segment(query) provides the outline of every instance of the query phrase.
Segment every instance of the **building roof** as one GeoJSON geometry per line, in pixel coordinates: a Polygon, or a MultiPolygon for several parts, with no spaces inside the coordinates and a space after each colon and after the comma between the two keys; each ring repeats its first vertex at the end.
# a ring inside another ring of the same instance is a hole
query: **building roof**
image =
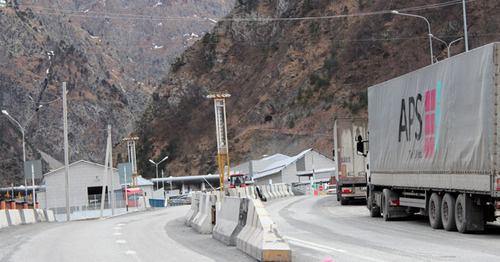
{"type": "Polygon", "coordinates": [[[256,172],[256,175],[252,178],[256,179],[268,176],[279,172],[305,155],[314,150],[311,148],[306,150],[305,150],[293,157],[289,157],[284,155],[278,154],[265,158],[258,161],[262,161],[271,159],[275,159],[278,161],[273,162],[261,170],[256,172]]]}
{"type": "MultiPolygon", "coordinates": [[[[82,164],[93,165],[104,169],[105,166],[100,164],[84,160],[80,160],[69,164],[69,168],[73,167],[74,166],[82,164]]],[[[64,166],[44,174],[44,177],[46,177],[58,172],[64,169],[66,167],[64,166]]],[[[113,171],[118,172],[118,170],[117,168],[113,168],[113,171]]]]}
{"type": "MultiPolygon", "coordinates": [[[[142,175],[138,175],[140,176],[137,176],[137,186],[153,186],[153,182],[142,177],[142,175]]],[[[120,184],[123,186],[126,184],[124,183],[120,184]]],[[[127,183],[128,187],[131,183],[127,183]]]]}

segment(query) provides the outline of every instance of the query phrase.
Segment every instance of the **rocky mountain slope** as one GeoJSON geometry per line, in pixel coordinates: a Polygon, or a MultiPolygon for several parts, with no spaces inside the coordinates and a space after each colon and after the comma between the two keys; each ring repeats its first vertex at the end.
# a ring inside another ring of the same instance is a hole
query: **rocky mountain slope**
{"type": "MultiPolygon", "coordinates": [[[[41,1],[11,1],[14,5],[7,8],[0,8],[0,109],[8,111],[24,128],[27,142],[27,160],[40,159],[37,149],[47,153],[63,161],[62,82],[67,82],[68,92],[68,104],[70,155],[71,161],[85,159],[102,163],[104,159],[106,128],[108,124],[113,125],[113,141],[121,141],[122,137],[130,134],[134,123],[148,102],[157,82],[152,71],[156,70],[157,75],[163,74],[168,67],[168,58],[186,46],[179,43],[177,47],[154,54],[149,42],[147,48],[128,45],[131,41],[140,40],[151,33],[140,27],[124,37],[123,33],[133,29],[125,27],[135,19],[120,19],[121,23],[106,27],[106,19],[97,20],[94,16],[110,16],[112,10],[117,18],[122,14],[119,10],[131,8],[140,10],[142,6],[131,1],[41,1]],[[79,8],[84,6],[97,9],[85,22],[79,21],[70,7],[79,8]],[[143,60],[132,56],[129,50],[143,56],[143,60]],[[56,12],[48,3],[60,3],[56,12]],[[159,60],[158,65],[146,65],[155,58],[159,60]],[[146,77],[144,82],[135,76],[142,74],[146,77]],[[99,10],[105,10],[106,14],[99,14],[99,10]],[[105,9],[112,4],[113,8],[105,9]]],[[[0,186],[22,183],[22,151],[21,134],[18,127],[2,114],[0,118],[0,186]]],[[[191,10],[201,8],[196,2],[177,1],[175,11],[180,12],[176,17],[191,16],[191,10]]],[[[213,11],[207,5],[204,11],[217,13],[219,6],[215,5],[213,11]]],[[[165,21],[165,26],[175,31],[172,21],[165,21]]],[[[136,3],[148,2],[152,7],[151,1],[136,1],[136,3]]],[[[159,11],[155,15],[160,16],[165,14],[159,11]]],[[[154,39],[143,39],[147,42],[154,39]]],[[[140,15],[138,21],[143,21],[140,15]]],[[[203,28],[209,28],[209,23],[203,28]]],[[[182,30],[177,30],[179,36],[182,30]]]]}
{"type": "Polygon", "coordinates": [[[120,62],[120,69],[125,71],[135,79],[141,82],[155,81],[164,76],[174,59],[189,46],[214,27],[217,19],[229,13],[234,4],[234,0],[115,0],[111,1],[93,0],[88,1],[76,0],[18,0],[21,6],[28,6],[48,16],[66,16],[77,26],[89,32],[92,37],[100,40],[119,52],[113,57],[120,62]]]}
{"type": "MultiPolygon", "coordinates": [[[[342,0],[338,1],[320,0],[287,1],[237,0],[233,11],[210,32],[181,55],[153,95],[153,99],[136,128],[140,135],[139,168],[147,177],[153,174],[152,166],[147,162],[148,158],[170,155],[167,171],[170,176],[215,173],[217,164],[213,102],[205,98],[209,91],[228,90],[232,97],[227,100],[227,110],[231,165],[276,153],[294,155],[310,146],[330,157],[333,144],[332,137],[334,114],[341,116],[366,116],[367,87],[428,65],[430,58],[427,25],[422,19],[391,14],[393,9],[427,17],[431,25],[433,35],[448,43],[463,36],[462,1],[406,1],[342,0]]],[[[486,1],[467,1],[469,47],[474,48],[500,39],[500,2],[486,1]]],[[[434,56],[439,60],[446,58],[446,45],[433,41],[434,56]]],[[[464,41],[450,47],[452,55],[464,52],[464,41]]]]}

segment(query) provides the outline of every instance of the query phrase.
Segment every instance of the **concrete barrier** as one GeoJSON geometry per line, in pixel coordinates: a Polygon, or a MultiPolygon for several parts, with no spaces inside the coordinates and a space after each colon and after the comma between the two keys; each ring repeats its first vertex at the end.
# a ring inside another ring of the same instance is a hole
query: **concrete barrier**
{"type": "Polygon", "coordinates": [[[281,191],[284,196],[285,197],[289,197],[289,195],[286,189],[286,185],[284,184],[282,185],[281,186],[281,191]]]}
{"type": "Polygon", "coordinates": [[[46,219],[47,222],[56,222],[56,219],[53,211],[51,210],[44,209],[46,210],[44,210],[46,219]]]}
{"type": "Polygon", "coordinates": [[[9,219],[9,224],[10,226],[14,226],[22,224],[22,221],[21,216],[19,210],[15,210],[11,209],[10,210],[6,210],[8,221],[9,219]]]}
{"type": "Polygon", "coordinates": [[[44,210],[42,209],[37,209],[36,212],[37,212],[36,215],[36,221],[39,222],[45,222],[47,221],[44,210]]]}
{"type": "Polygon", "coordinates": [[[278,197],[277,193],[275,191],[274,185],[270,184],[272,185],[269,185],[269,191],[271,195],[272,200],[273,199],[277,199],[278,197]]]}
{"type": "Polygon", "coordinates": [[[273,199],[273,196],[270,191],[270,186],[268,185],[263,185],[263,188],[265,192],[267,200],[269,201],[269,200],[273,199]]]}
{"type": "Polygon", "coordinates": [[[246,198],[247,196],[246,187],[239,187],[235,189],[238,191],[237,192],[237,196],[240,198],[246,198]]]}
{"type": "Polygon", "coordinates": [[[260,192],[264,198],[265,197],[268,201],[269,199],[269,195],[268,195],[266,190],[266,186],[259,186],[260,192]]]}
{"type": "Polygon", "coordinates": [[[216,197],[209,194],[205,194],[201,196],[199,205],[200,205],[198,214],[196,216],[193,220],[191,225],[198,233],[203,234],[211,234],[214,225],[212,223],[213,218],[212,211],[212,204],[215,204],[216,197]]]}
{"type": "Polygon", "coordinates": [[[248,212],[245,226],[237,236],[237,248],[250,255],[260,261],[291,261],[292,257],[292,252],[287,242],[280,233],[276,224],[272,220],[260,200],[249,199],[248,206],[248,212]]]}
{"type": "Polygon", "coordinates": [[[246,193],[247,197],[252,199],[256,199],[258,198],[255,191],[255,186],[248,186],[244,189],[246,189],[246,193]]]}
{"type": "Polygon", "coordinates": [[[283,189],[287,197],[293,196],[292,195],[288,189],[289,186],[285,184],[284,186],[283,184],[283,189]]]}
{"type": "Polygon", "coordinates": [[[192,221],[198,213],[199,211],[199,207],[200,193],[194,193],[192,196],[191,203],[191,207],[186,216],[185,217],[185,225],[190,226],[191,226],[192,222],[192,221]]]}
{"type": "Polygon", "coordinates": [[[32,209],[22,209],[20,210],[19,210],[21,218],[22,224],[27,224],[34,223],[36,222],[35,211],[32,209]]]}
{"type": "Polygon", "coordinates": [[[232,197],[238,197],[238,193],[236,188],[230,188],[226,190],[229,192],[229,196],[232,197]]]}
{"type": "Polygon", "coordinates": [[[296,195],[294,194],[291,186],[289,185],[287,185],[287,189],[289,194],[292,196],[296,195]]]}
{"type": "Polygon", "coordinates": [[[216,225],[214,226],[212,234],[214,238],[222,242],[227,245],[232,246],[236,246],[236,237],[243,227],[243,225],[241,225],[240,218],[245,214],[248,207],[248,200],[244,198],[227,197],[222,200],[221,204],[221,208],[217,215],[216,225]],[[246,207],[244,206],[246,203],[246,207]]]}
{"type": "Polygon", "coordinates": [[[265,185],[266,191],[269,197],[268,196],[268,200],[276,199],[275,198],[275,196],[272,191],[271,186],[272,185],[265,185]]]}
{"type": "Polygon", "coordinates": [[[282,185],[276,185],[276,190],[280,198],[286,197],[285,196],[285,195],[282,189],[282,185]]]}
{"type": "Polygon", "coordinates": [[[6,210],[0,210],[0,228],[7,227],[9,226],[9,222],[7,218],[6,210]]]}

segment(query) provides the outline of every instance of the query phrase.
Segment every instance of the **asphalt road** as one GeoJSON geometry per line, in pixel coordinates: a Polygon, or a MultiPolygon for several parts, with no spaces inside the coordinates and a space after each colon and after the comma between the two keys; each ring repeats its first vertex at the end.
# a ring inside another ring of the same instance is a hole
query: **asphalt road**
{"type": "Polygon", "coordinates": [[[303,196],[283,199],[273,200],[266,204],[266,208],[278,225],[281,231],[287,238],[292,249],[294,261],[356,261],[500,261],[500,223],[488,224],[486,233],[478,234],[463,234],[433,229],[429,226],[427,217],[417,216],[412,218],[386,222],[381,218],[371,218],[363,203],[345,206],[341,206],[334,196],[303,196]]]}
{"type": "MultiPolygon", "coordinates": [[[[287,239],[292,249],[293,261],[430,261],[500,261],[500,223],[489,224],[486,233],[478,234],[462,234],[432,229],[428,224],[427,219],[422,217],[386,222],[381,218],[370,218],[367,210],[362,204],[341,206],[334,196],[301,196],[272,200],[266,203],[266,208],[287,239]]],[[[120,261],[256,261],[235,247],[228,247],[214,239],[209,235],[200,235],[182,222],[190,206],[181,206],[123,215],[107,219],[56,223],[41,223],[0,229],[0,261],[120,261]]]]}
{"type": "Polygon", "coordinates": [[[228,247],[216,240],[210,235],[200,235],[189,227],[184,226],[184,217],[191,206],[180,206],[156,210],[127,214],[107,219],[53,223],[41,223],[0,229],[0,261],[74,261],[78,262],[101,261],[113,262],[140,261],[252,261],[256,261],[234,247],[228,247]]]}

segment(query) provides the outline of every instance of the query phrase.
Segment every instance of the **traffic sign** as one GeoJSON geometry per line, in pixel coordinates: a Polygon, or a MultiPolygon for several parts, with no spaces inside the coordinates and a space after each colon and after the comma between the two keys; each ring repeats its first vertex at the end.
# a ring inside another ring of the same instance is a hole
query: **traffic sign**
{"type": "Polygon", "coordinates": [[[125,163],[119,163],[118,166],[119,175],[120,179],[120,183],[123,184],[130,183],[132,180],[132,164],[129,162],[125,163]]]}
{"type": "Polygon", "coordinates": [[[34,178],[42,178],[42,173],[41,160],[35,160],[31,161],[26,161],[24,164],[24,173],[25,179],[32,179],[32,172],[34,172],[34,178]]]}

